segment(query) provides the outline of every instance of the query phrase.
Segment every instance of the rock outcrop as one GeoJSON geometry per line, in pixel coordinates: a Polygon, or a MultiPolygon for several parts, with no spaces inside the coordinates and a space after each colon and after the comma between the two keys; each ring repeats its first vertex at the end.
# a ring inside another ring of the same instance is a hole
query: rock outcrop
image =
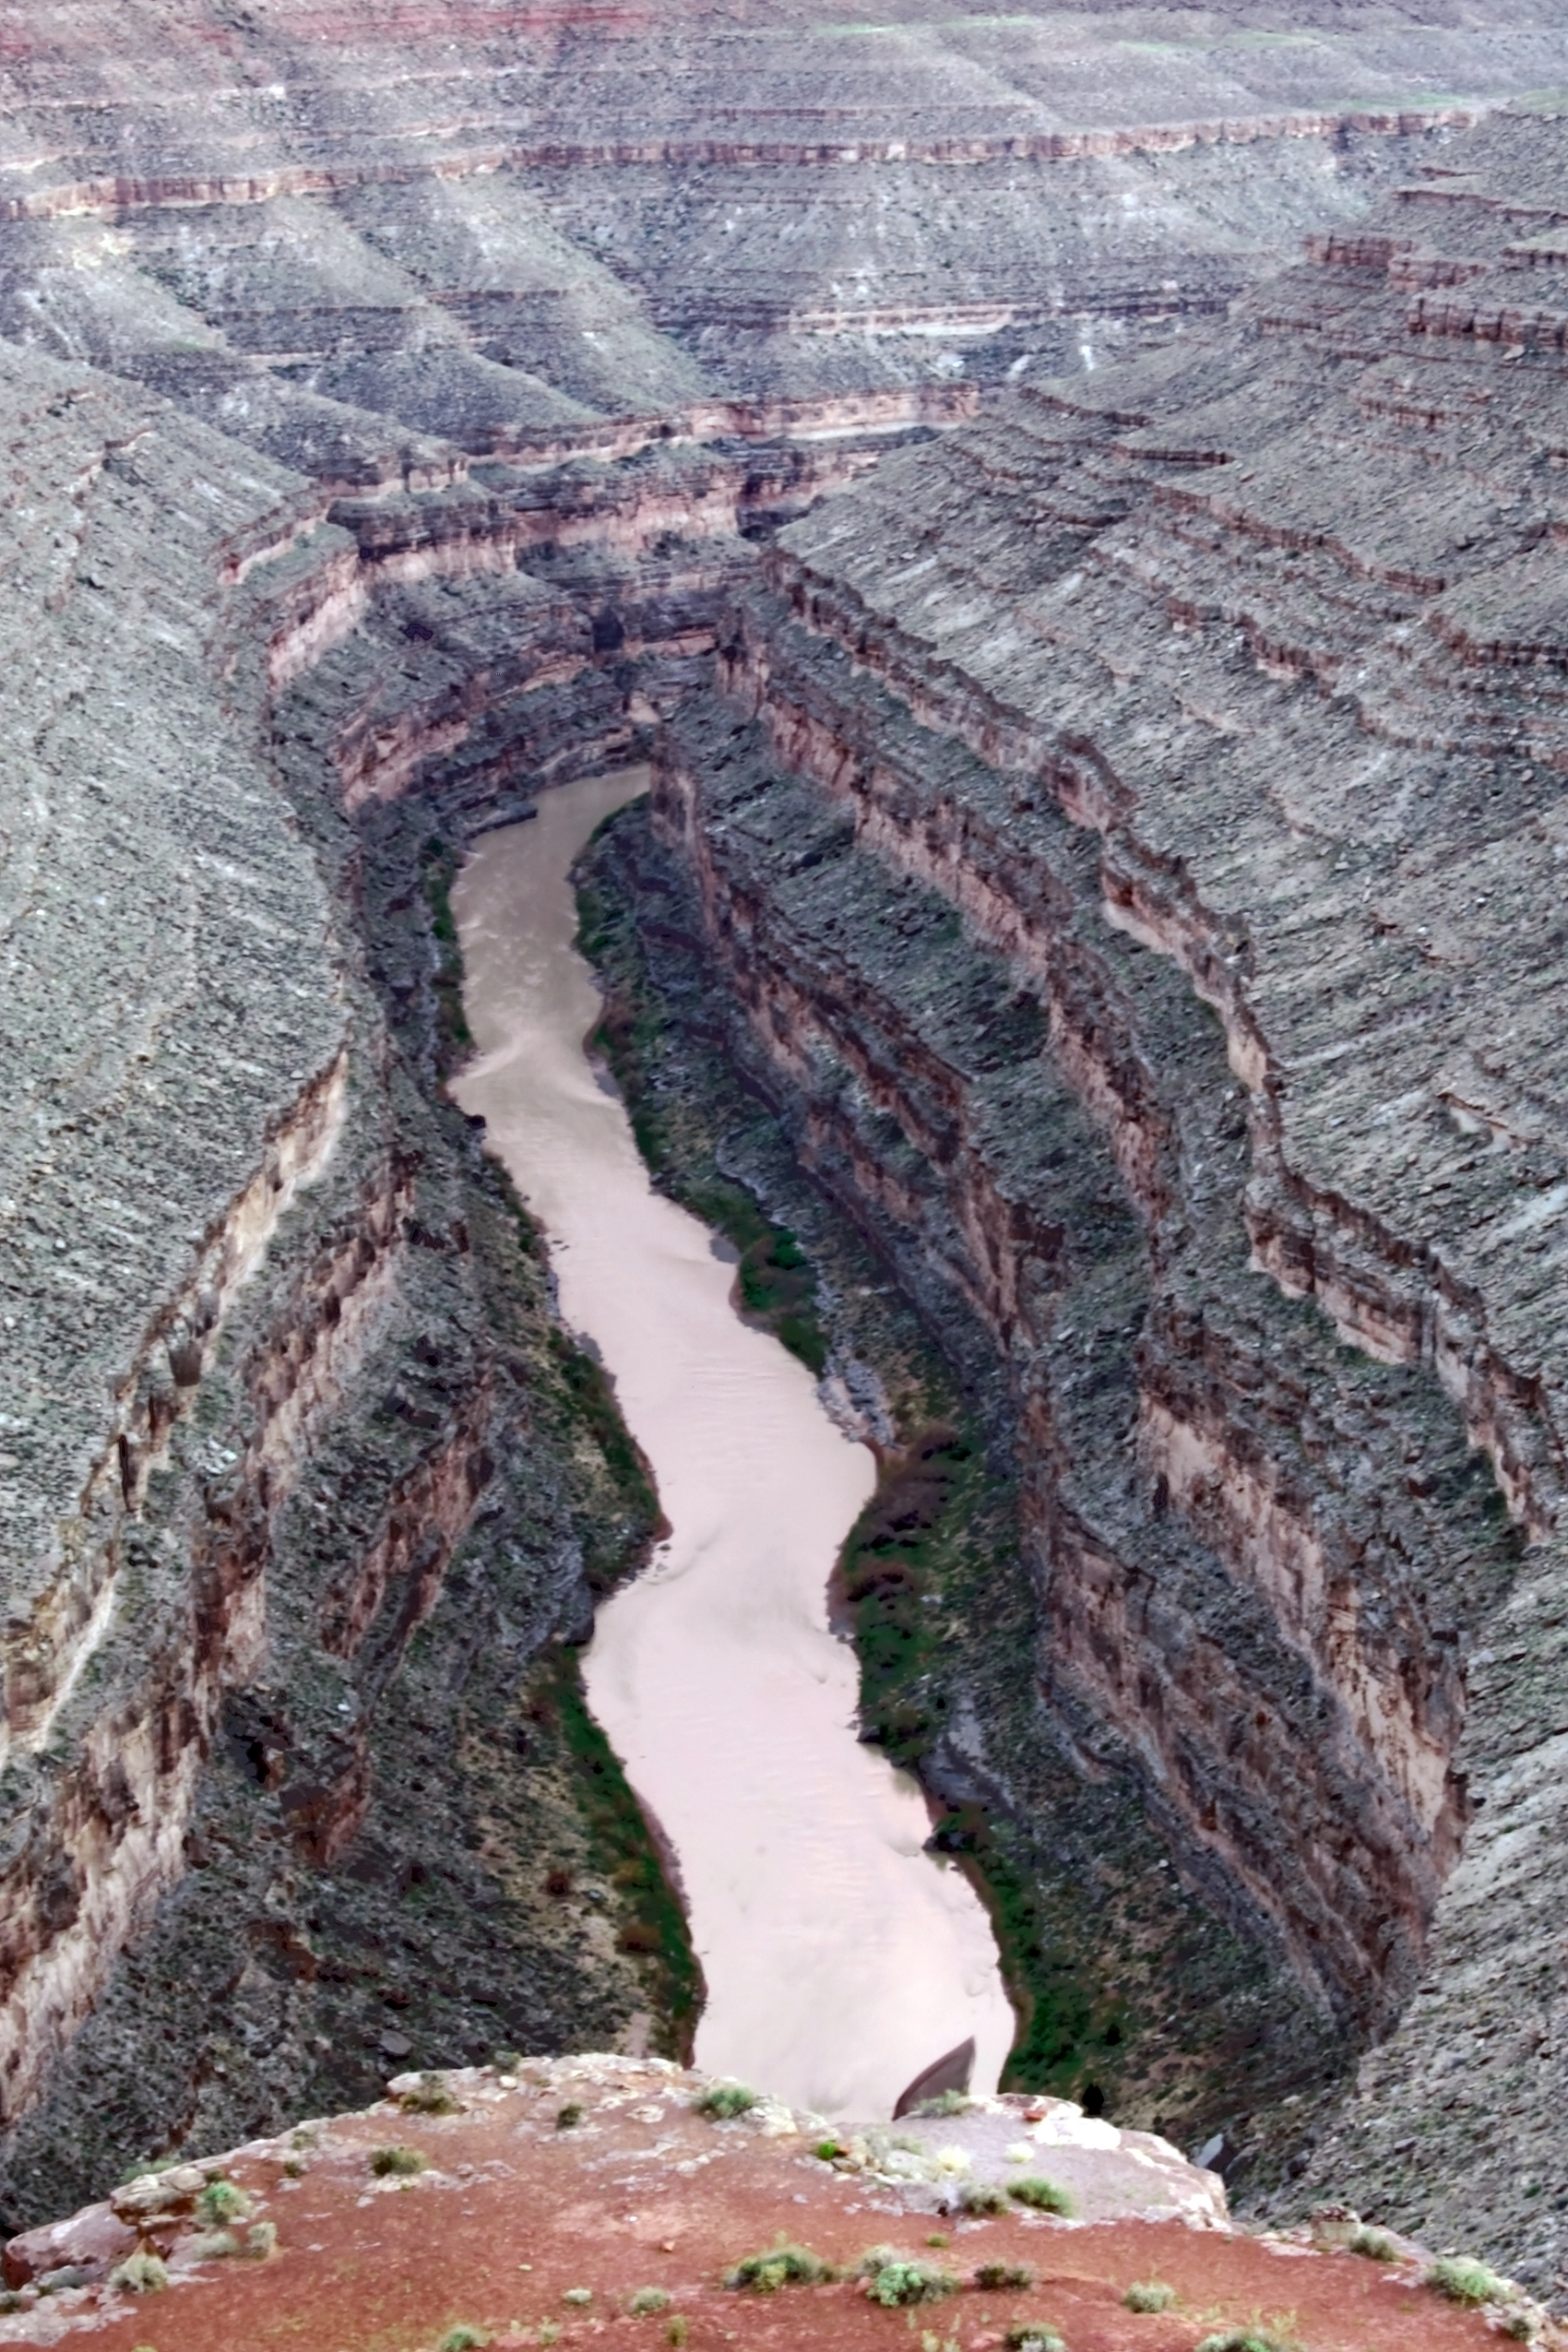
{"type": "Polygon", "coordinates": [[[172,2352],[305,2329],[355,2352],[395,2334],[417,2347],[590,2343],[610,2333],[632,2342],[878,2345],[904,2338],[900,2313],[922,2304],[956,2340],[1090,2346],[1105,2352],[1243,2340],[1223,2332],[1289,2303],[1292,2327],[1351,2329],[1371,2352],[1484,2345],[1496,2322],[1555,2346],[1562,2340],[1526,2299],[1499,2280],[1483,2317],[1423,2286],[1430,2264],[1416,2246],[1384,2239],[1364,2260],[1354,2215],[1335,2207],[1308,2230],[1257,2239],[1230,2227],[1220,2183],[1153,2136],[1121,2132],[1059,2099],[951,2100],[892,2133],[830,2122],[663,2062],[590,2055],[517,2066],[394,2075],[376,2105],[127,2182],[74,2217],[14,2237],[5,2249],[6,2303],[0,2343],[89,2341],[151,2327],[172,2352]]]}

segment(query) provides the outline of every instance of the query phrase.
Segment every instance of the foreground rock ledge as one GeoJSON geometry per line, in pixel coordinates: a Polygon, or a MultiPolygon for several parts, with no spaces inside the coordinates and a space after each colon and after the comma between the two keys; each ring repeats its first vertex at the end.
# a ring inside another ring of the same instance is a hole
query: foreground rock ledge
{"type": "MultiPolygon", "coordinates": [[[[961,2282],[929,2311],[945,2342],[985,2352],[1031,2326],[1078,2352],[1182,2352],[1231,2328],[1262,2326],[1303,2347],[1462,2346],[1490,2340],[1513,2313],[1455,2309],[1420,2284],[1429,2257],[1403,2240],[1383,2263],[1347,2251],[1343,2217],[1288,2236],[1246,2234],[1229,2220],[1222,2183],[1152,2134],[1120,2131],[1066,2101],[1016,2095],[971,2101],[962,2111],[854,2131],[761,2097],[738,2117],[704,2112],[708,2078],[661,2061],[596,2055],[394,2078],[380,2104],[128,2182],[71,2219],[12,2239],[3,2256],[8,2293],[0,2342],[46,2344],[86,2334],[146,2352],[195,2352],[299,2339],[324,2352],[434,2352],[437,2346],[583,2343],[609,2333],[634,2347],[760,2341],[904,2346],[914,2312],[881,2307],[853,2275],[764,2295],[727,2288],[724,2275],[748,2255],[788,2239],[851,2274],[870,2246],[886,2245],[961,2282]],[[966,2213],[965,2190],[1044,2177],[1069,2192],[1071,2220],[1011,2204],[999,2215],[966,2213]],[[1132,2284],[1157,2280],[1176,2291],[1168,2310],[1134,2314],[1122,2299],[1132,2284]],[[992,2263],[1033,2273],[1028,2287],[982,2288],[975,2272],[992,2263]]],[[[1541,2345],[1568,2342],[1527,2305],[1513,2320],[1541,2345]]]]}

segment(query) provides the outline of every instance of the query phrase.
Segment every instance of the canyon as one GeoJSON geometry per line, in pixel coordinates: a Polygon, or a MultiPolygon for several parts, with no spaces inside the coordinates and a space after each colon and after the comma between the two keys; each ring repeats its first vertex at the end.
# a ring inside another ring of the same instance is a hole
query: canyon
{"type": "Polygon", "coordinates": [[[553,786],[648,759],[653,790],[591,853],[612,1063],[666,1191],[746,1200],[812,1270],[823,1381],[883,1466],[836,1603],[861,1640],[862,1728],[925,1782],[935,1838],[987,1892],[1020,2012],[1021,2082],[1212,2148],[1237,2194],[1277,2215],[1342,2195],[1411,2233],[1482,2246],[1545,2298],[1562,2293],[1560,1512],[1561,945],[1565,145],[1562,24],[1479,6],[1429,24],[1387,8],[793,11],[65,0],[0,12],[0,415],[7,459],[0,1426],[6,1587],[0,1919],[0,2214],[20,2229],[96,2197],[125,2166],[224,2146],[374,2096],[389,2066],[612,2044],[687,2054],[701,1987],[655,1843],[583,1699],[577,1656],[600,1603],[659,1540],[659,1501],[600,1368],[562,1322],[541,1235],[448,1090],[469,1051],[450,892],[469,845],[553,786]]]}

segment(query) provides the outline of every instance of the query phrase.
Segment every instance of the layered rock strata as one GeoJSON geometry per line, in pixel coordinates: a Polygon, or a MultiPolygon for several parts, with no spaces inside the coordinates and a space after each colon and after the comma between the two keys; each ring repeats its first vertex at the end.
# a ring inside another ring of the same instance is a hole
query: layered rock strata
{"type": "Polygon", "coordinates": [[[1543,2284],[1559,2260],[1547,2084],[1557,1990],[1558,1519],[1561,1144],[1552,1121],[1555,1030],[1539,992],[1560,928],[1553,851],[1563,647],[1550,581],[1562,435],[1561,339],[1544,261],[1562,217],[1562,127],[1526,118],[1477,135],[1458,169],[1415,181],[1357,241],[1328,240],[1220,332],[1084,389],[1018,394],[990,421],[901,460],[786,534],[725,641],[721,700],[671,729],[658,807],[701,884],[712,949],[748,1017],[750,1065],[790,1113],[802,1152],[941,1315],[949,1295],[987,1325],[1015,1398],[1042,1586],[1042,1732],[1140,1775],[1187,1868],[1261,1926],[1356,2037],[1393,2035],[1319,2165],[1391,2213],[1448,2235],[1461,2210],[1543,2284]]]}

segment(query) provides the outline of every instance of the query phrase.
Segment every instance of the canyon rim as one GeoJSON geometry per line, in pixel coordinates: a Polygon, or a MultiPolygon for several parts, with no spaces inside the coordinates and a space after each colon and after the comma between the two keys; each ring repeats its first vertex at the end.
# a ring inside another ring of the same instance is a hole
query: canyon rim
{"type": "Polygon", "coordinates": [[[646,761],[652,782],[580,864],[581,939],[603,992],[593,1051],[625,1102],[652,1179],[731,1251],[740,1309],[794,1351],[878,1463],[831,1597],[859,1664],[861,1735],[921,1780],[932,1834],[986,1902],[1019,2025],[1005,2085],[1208,2154],[1240,2209],[1276,2223],[1344,2199],[1415,2239],[1477,2250],[1550,2302],[1568,2293],[1564,1839],[1562,862],[1568,852],[1568,24],[1558,8],[1276,5],[978,11],[320,0],[0,6],[0,407],[6,457],[0,828],[0,1505],[6,1543],[0,1849],[0,2211],[13,2232],[63,2216],[149,2160],[196,2156],[376,2097],[389,2072],[595,2049],[686,2059],[703,1993],[667,1857],[582,1694],[596,1606],[647,1563],[660,1498],[600,1363],[562,1317],[544,1234],[451,1091],[470,1052],[451,895],[470,846],[561,785],[646,761]]]}

